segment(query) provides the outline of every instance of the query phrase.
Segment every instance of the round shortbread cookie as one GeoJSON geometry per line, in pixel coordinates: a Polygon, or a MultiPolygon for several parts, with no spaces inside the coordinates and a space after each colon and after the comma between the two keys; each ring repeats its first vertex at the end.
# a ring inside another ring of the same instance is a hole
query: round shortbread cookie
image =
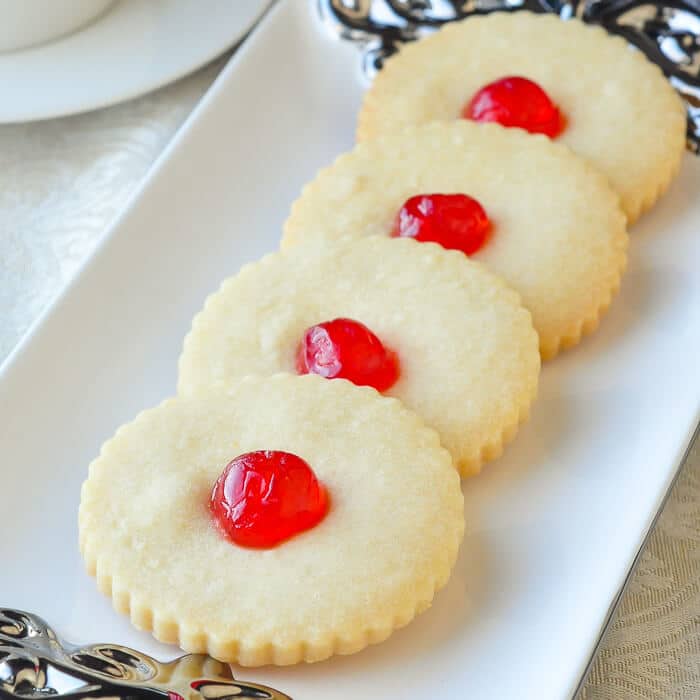
{"type": "Polygon", "coordinates": [[[278,664],[319,661],[335,653],[347,654],[384,639],[430,605],[435,592],[447,582],[464,532],[463,499],[457,474],[436,433],[399,402],[342,380],[329,382],[315,376],[278,375],[270,378],[247,378],[229,387],[227,395],[170,399],[119,429],[90,466],[88,479],[83,486],[79,520],[81,550],[88,569],[119,612],[127,613],[137,627],[151,631],[160,640],[179,644],[186,651],[207,653],[221,660],[245,665],[278,664]],[[263,449],[290,451],[306,460],[330,494],[330,511],[318,525],[271,549],[253,549],[236,546],[224,537],[213,522],[207,505],[212,487],[228,462],[242,453],[263,449]]]}
{"type": "Polygon", "coordinates": [[[412,127],[399,134],[361,144],[320,173],[303,191],[284,226],[283,248],[321,238],[358,237],[390,234],[399,208],[411,195],[464,193],[478,199],[494,225],[489,241],[471,257],[489,266],[519,292],[539,334],[542,357],[549,360],[561,349],[577,344],[583,334],[594,330],[617,290],[625,267],[628,237],[616,194],[598,172],[563,146],[519,130],[462,121],[412,127]]]}
{"type": "Polygon", "coordinates": [[[477,472],[483,461],[497,457],[527,416],[536,392],[540,366],[536,336],[529,313],[520,305],[518,295],[486,269],[455,251],[447,251],[436,245],[374,237],[360,240],[320,241],[270,255],[244,268],[208,299],[203,310],[195,317],[180,360],[179,394],[191,394],[224,388],[240,375],[295,372],[296,350],[307,327],[337,318],[349,318],[366,325],[400,360],[400,378],[385,393],[398,398],[436,428],[463,475],[477,472]]]}
{"type": "Polygon", "coordinates": [[[619,193],[630,224],[657,200],[678,170],[685,144],[686,114],[680,98],[657,66],[619,37],[612,37],[601,28],[587,25],[578,20],[561,21],[557,16],[522,12],[496,13],[451,23],[433,35],[403,47],[398,54],[389,59],[366,96],[359,118],[358,140],[390,134],[408,125],[458,118],[463,107],[480,88],[503,77],[517,75],[536,81],[560,108],[568,121],[564,132],[557,138],[604,173],[619,193]]]}

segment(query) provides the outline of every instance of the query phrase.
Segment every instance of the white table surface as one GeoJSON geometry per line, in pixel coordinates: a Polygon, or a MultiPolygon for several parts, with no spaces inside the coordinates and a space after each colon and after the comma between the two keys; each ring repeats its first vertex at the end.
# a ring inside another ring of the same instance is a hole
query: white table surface
{"type": "MultiPolygon", "coordinates": [[[[99,241],[108,224],[138,186],[145,173],[215,77],[225,61],[221,59],[193,75],[148,96],[94,113],[41,123],[0,127],[0,362],[6,357],[42,310],[62,290],[99,241]]],[[[700,451],[694,448],[650,541],[599,652],[581,697],[590,700],[700,698],[700,451]]]]}

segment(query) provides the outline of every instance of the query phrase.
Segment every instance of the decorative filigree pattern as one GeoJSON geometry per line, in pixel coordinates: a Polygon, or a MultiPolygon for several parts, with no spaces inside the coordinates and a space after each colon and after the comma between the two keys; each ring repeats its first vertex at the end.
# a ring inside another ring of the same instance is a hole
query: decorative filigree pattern
{"type": "Polygon", "coordinates": [[[116,700],[258,700],[291,700],[287,695],[263,685],[235,680],[228,666],[203,655],[187,655],[170,662],[162,663],[142,653],[122,646],[101,644],[78,648],[61,641],[42,618],[22,611],[0,608],[0,700],[30,700],[58,696],[77,700],[101,698],[112,698],[116,700]]]}
{"type": "Polygon", "coordinates": [[[610,32],[622,36],[642,51],[661,68],[684,99],[688,110],[688,148],[696,153],[700,153],[700,5],[697,0],[667,0],[669,4],[655,3],[644,0],[318,0],[321,17],[336,35],[357,43],[362,47],[363,69],[369,78],[380,69],[385,59],[397,51],[401,44],[415,40],[448,22],[497,10],[515,11],[523,9],[556,13],[564,20],[575,17],[587,22],[601,25],[610,32]]]}

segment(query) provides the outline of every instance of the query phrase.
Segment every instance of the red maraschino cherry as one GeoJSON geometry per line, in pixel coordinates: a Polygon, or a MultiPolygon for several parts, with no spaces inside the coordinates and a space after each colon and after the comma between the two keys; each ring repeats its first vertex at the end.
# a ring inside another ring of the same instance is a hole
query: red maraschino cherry
{"type": "Polygon", "coordinates": [[[461,116],[479,122],[496,122],[506,127],[520,127],[531,133],[542,133],[553,139],[564,130],[565,120],[556,105],[538,84],[526,78],[514,76],[500,79],[485,86],[478,91],[464,108],[461,116]]]}
{"type": "Polygon", "coordinates": [[[485,211],[478,201],[464,194],[430,194],[410,197],[398,212],[391,236],[397,237],[411,237],[424,242],[436,242],[448,249],[457,249],[471,256],[484,245],[491,229],[491,223],[485,211]]]}
{"type": "Polygon", "coordinates": [[[263,450],[242,454],[227,465],[212,490],[209,507],[216,524],[228,539],[237,545],[254,548],[270,548],[318,524],[326,515],[329,505],[328,495],[323,485],[319,482],[310,466],[301,458],[288,452],[263,450]]]}
{"type": "Polygon", "coordinates": [[[385,347],[379,338],[363,324],[348,318],[339,318],[312,326],[305,331],[297,352],[297,370],[299,374],[315,374],[328,378],[345,378],[358,385],[369,385],[381,392],[391,387],[399,378],[399,365],[397,355],[385,347]]]}

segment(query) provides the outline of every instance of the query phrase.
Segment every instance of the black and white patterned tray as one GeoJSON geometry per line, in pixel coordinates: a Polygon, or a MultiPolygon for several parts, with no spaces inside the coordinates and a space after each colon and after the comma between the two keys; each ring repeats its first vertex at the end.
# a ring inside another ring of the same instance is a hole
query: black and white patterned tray
{"type": "Polygon", "coordinates": [[[576,17],[586,22],[602,25],[607,31],[624,37],[661,68],[686,102],[688,113],[688,149],[700,153],[700,2],[696,0],[683,0],[653,3],[642,0],[341,0],[318,0],[320,13],[328,27],[339,36],[359,44],[362,49],[364,72],[370,77],[381,68],[383,61],[404,43],[415,40],[449,22],[498,10],[512,11],[525,10],[556,13],[564,20],[576,17]]]}

